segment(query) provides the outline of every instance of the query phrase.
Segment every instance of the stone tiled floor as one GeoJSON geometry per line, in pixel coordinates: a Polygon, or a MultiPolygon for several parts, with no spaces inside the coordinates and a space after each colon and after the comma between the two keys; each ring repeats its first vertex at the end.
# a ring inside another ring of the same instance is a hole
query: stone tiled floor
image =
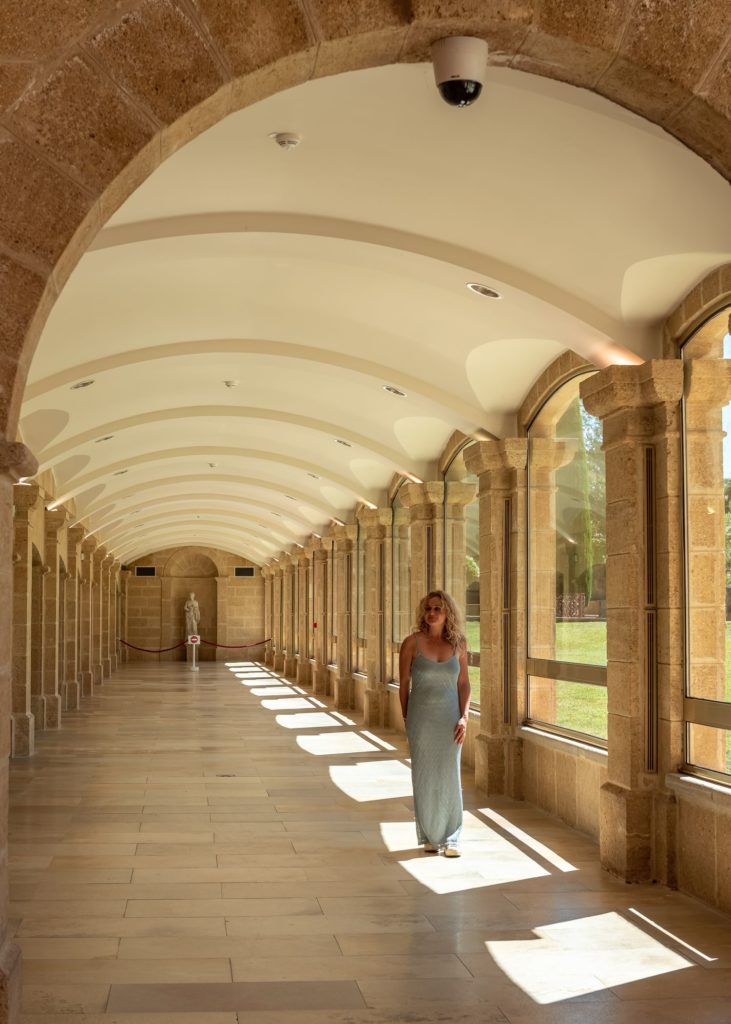
{"type": "Polygon", "coordinates": [[[593,842],[526,805],[482,797],[467,787],[464,856],[458,862],[424,854],[415,847],[406,748],[397,733],[374,734],[258,665],[205,665],[197,675],[181,665],[125,667],[55,733],[41,734],[35,758],[13,764],[11,821],[12,925],[24,956],[24,1024],[395,1024],[401,1022],[548,1024],[731,1024],[731,932],[728,919],[680,895],[655,887],[627,887],[600,872],[593,842]]]}

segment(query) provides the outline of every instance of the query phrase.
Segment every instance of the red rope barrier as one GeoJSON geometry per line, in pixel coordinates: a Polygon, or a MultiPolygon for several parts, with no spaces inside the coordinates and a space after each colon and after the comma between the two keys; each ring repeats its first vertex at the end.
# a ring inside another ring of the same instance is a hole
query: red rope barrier
{"type": "MultiPolygon", "coordinates": [[[[162,649],[149,649],[140,647],[119,639],[118,642],[134,650],[146,653],[164,653],[175,650],[187,644],[187,641],[182,641],[174,646],[162,649]]],[[[207,646],[218,647],[226,649],[239,649],[255,647],[271,642],[271,638],[255,643],[239,645],[225,645],[207,641],[201,638],[201,642],[207,646]]]]}
{"type": "Polygon", "coordinates": [[[263,645],[267,643],[271,642],[271,638],[255,643],[238,645],[227,645],[210,642],[201,638],[201,643],[206,644],[204,645],[226,649],[236,649],[249,648],[263,645]]]}
{"type": "Polygon", "coordinates": [[[186,641],[182,641],[174,646],[162,649],[146,649],[129,643],[123,640],[119,639],[118,642],[129,648],[146,653],[163,653],[175,650],[185,645],[186,641]]]}

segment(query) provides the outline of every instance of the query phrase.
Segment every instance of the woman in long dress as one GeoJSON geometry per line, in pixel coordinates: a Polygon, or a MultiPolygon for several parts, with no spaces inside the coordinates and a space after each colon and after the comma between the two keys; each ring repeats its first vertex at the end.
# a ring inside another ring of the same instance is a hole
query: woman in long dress
{"type": "Polygon", "coordinates": [[[459,857],[463,813],[460,770],[461,749],[466,733],[470,696],[466,641],[457,609],[452,598],[441,590],[432,591],[420,602],[415,630],[402,643],[400,653],[400,701],[410,748],[417,838],[427,853],[443,851],[446,857],[459,857]]]}

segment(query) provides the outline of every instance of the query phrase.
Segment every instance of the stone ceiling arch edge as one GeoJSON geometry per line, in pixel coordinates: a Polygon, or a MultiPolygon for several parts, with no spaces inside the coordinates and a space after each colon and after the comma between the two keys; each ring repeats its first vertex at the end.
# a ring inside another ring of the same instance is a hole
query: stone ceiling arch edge
{"type": "Polygon", "coordinates": [[[385,0],[343,7],[339,0],[323,0],[315,7],[291,1],[248,9],[247,32],[231,32],[237,14],[223,4],[192,7],[175,23],[164,18],[162,1],[137,4],[132,31],[129,12],[88,10],[81,33],[64,22],[63,5],[6,11],[9,33],[27,61],[27,78],[13,79],[13,87],[1,95],[4,144],[0,164],[5,187],[0,212],[0,302],[7,311],[3,353],[9,385],[0,404],[0,430],[14,438],[28,366],[46,318],[70,273],[106,220],[165,158],[227,114],[308,79],[396,62],[426,60],[430,41],[445,35],[468,34],[486,37],[496,62],[592,90],[660,125],[727,177],[731,169],[728,91],[722,59],[728,28],[723,0],[705,0],[692,39],[678,29],[676,5],[619,4],[600,10],[588,0],[570,0],[560,8],[515,0],[498,5],[451,3],[435,5],[419,0],[398,4],[385,0]]]}

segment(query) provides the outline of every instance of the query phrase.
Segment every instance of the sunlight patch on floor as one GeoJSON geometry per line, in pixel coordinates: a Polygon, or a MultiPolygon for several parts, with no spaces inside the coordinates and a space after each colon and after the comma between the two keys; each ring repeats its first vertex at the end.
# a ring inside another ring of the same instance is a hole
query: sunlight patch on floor
{"type": "Polygon", "coordinates": [[[297,743],[300,748],[313,755],[317,756],[357,754],[364,753],[379,752],[379,748],[370,743],[356,732],[348,732],[344,733],[333,733],[314,735],[297,736],[297,743]]]}
{"type": "Polygon", "coordinates": [[[255,683],[249,692],[253,695],[258,696],[270,697],[277,696],[296,696],[296,691],[287,686],[274,684],[265,686],[255,683]]]}
{"type": "Polygon", "coordinates": [[[548,847],[492,809],[488,808],[481,808],[480,813],[495,823],[499,828],[515,838],[549,863],[563,872],[570,872],[578,870],[575,866],[571,864],[548,847]]]}
{"type": "Polygon", "coordinates": [[[335,728],[341,728],[343,723],[339,721],[330,714],[312,711],[307,713],[297,714],[277,715],[275,719],[278,725],[288,729],[335,728]]]}
{"type": "Polygon", "coordinates": [[[397,760],[391,759],[384,761],[372,761],[359,763],[355,765],[331,765],[329,771],[331,780],[344,794],[359,802],[382,800],[412,795],[411,771],[408,766],[397,760]]]}
{"type": "Polygon", "coordinates": [[[315,702],[305,697],[297,696],[289,698],[278,698],[261,701],[261,706],[268,710],[279,711],[285,711],[306,710],[311,709],[315,706],[322,708],[326,706],[319,702],[315,702]]]}
{"type": "Polygon", "coordinates": [[[596,992],[694,966],[691,962],[669,949],[615,912],[534,928],[536,939],[489,941],[484,944],[497,966],[535,1002],[546,1004],[596,992]]]}

